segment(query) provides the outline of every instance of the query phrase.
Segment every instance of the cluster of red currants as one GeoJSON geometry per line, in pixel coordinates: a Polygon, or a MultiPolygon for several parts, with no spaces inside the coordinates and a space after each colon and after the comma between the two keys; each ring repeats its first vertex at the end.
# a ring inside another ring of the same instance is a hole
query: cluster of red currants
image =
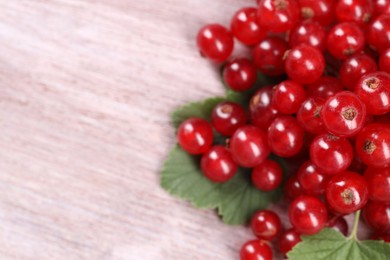
{"type": "Polygon", "coordinates": [[[281,234],[281,222],[277,214],[268,210],[262,210],[256,213],[251,222],[252,229],[258,239],[247,242],[241,249],[241,259],[272,259],[272,250],[267,242],[278,236],[280,251],[285,254],[300,241],[300,234],[310,235],[317,233],[325,226],[338,228],[342,233],[347,234],[347,224],[341,216],[362,210],[365,221],[374,231],[375,237],[390,242],[390,21],[390,0],[259,0],[256,7],[241,8],[232,18],[230,30],[219,24],[208,24],[200,30],[196,39],[201,54],[216,63],[224,63],[223,80],[233,91],[244,91],[254,87],[258,70],[269,77],[288,75],[276,86],[261,86],[251,98],[247,108],[235,102],[223,102],[215,106],[211,115],[211,122],[198,118],[190,118],[182,123],[178,130],[178,141],[183,150],[195,155],[201,155],[201,169],[204,175],[214,182],[228,182],[235,174],[238,167],[253,168],[251,178],[254,186],[263,191],[270,191],[279,187],[283,179],[283,170],[278,163],[269,159],[270,153],[300,164],[295,173],[287,177],[284,192],[291,201],[288,210],[292,228],[281,234]],[[230,59],[234,46],[234,38],[251,49],[252,57],[230,59]],[[213,145],[213,130],[228,138],[227,146],[213,145]]]}

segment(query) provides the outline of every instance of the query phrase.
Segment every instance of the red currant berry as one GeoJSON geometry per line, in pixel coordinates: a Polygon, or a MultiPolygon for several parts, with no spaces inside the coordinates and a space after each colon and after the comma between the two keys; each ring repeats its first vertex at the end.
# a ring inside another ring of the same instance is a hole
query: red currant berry
{"type": "Polygon", "coordinates": [[[336,12],[337,18],[339,22],[355,22],[360,25],[362,25],[369,22],[373,12],[373,6],[371,0],[339,0],[336,6],[336,12]]]}
{"type": "Polygon", "coordinates": [[[340,23],[333,27],[329,33],[327,40],[327,48],[331,55],[338,59],[343,60],[354,54],[362,51],[364,47],[365,41],[364,33],[356,24],[352,23],[340,23]]]}
{"type": "Polygon", "coordinates": [[[326,47],[326,38],[327,34],[324,28],[318,23],[310,20],[307,20],[300,23],[290,32],[289,37],[289,43],[290,47],[294,47],[302,44],[306,44],[316,48],[320,50],[320,51],[324,51],[326,47]]]}
{"type": "Polygon", "coordinates": [[[262,163],[254,168],[253,169],[251,177],[252,178],[252,182],[256,188],[257,188],[262,191],[270,191],[275,189],[279,187],[282,181],[283,177],[283,171],[280,165],[276,162],[272,160],[267,159],[262,163]]]}
{"type": "Polygon", "coordinates": [[[261,210],[257,212],[256,212],[252,218],[251,221],[251,227],[254,234],[256,236],[260,239],[267,240],[272,240],[280,233],[282,226],[281,228],[281,223],[280,219],[276,213],[272,211],[268,210],[261,210]]]}
{"type": "Polygon", "coordinates": [[[387,0],[375,0],[373,1],[374,13],[374,17],[378,16],[382,14],[390,14],[390,2],[387,0]]]}
{"type": "Polygon", "coordinates": [[[291,157],[299,153],[302,148],[304,139],[304,132],[295,118],[291,116],[279,116],[273,121],[268,129],[268,142],[272,152],[279,156],[284,157],[291,157]]]}
{"type": "Polygon", "coordinates": [[[384,114],[390,111],[390,74],[383,72],[374,72],[365,75],[359,79],[355,86],[355,92],[364,103],[369,114],[376,115],[384,114]]]}
{"type": "Polygon", "coordinates": [[[385,72],[390,73],[390,48],[382,52],[379,59],[379,64],[380,70],[385,72]]]}
{"type": "Polygon", "coordinates": [[[323,121],[324,125],[329,132],[340,137],[351,137],[357,134],[363,127],[366,121],[366,109],[364,103],[360,100],[358,96],[352,92],[342,91],[331,97],[327,99],[321,110],[321,117],[323,121]]]}
{"type": "Polygon", "coordinates": [[[324,76],[319,79],[313,83],[306,86],[306,91],[309,97],[320,97],[326,99],[334,95],[338,92],[342,90],[343,90],[343,86],[338,78],[333,77],[329,76],[324,76]]]}
{"type": "Polygon", "coordinates": [[[334,136],[326,134],[323,134],[316,137],[312,142],[310,148],[310,159],[318,169],[322,172],[326,174],[336,174],[345,171],[350,165],[352,161],[354,154],[353,149],[351,145],[347,139],[334,136]]]}
{"type": "Polygon", "coordinates": [[[343,217],[335,217],[329,221],[327,225],[328,227],[333,229],[341,233],[345,236],[349,235],[348,234],[348,225],[346,221],[343,217]]]}
{"type": "Polygon", "coordinates": [[[301,17],[304,19],[309,19],[318,22],[323,26],[327,26],[333,23],[335,19],[335,8],[334,6],[335,4],[333,0],[298,0],[301,10],[301,17]]]}
{"type": "Polygon", "coordinates": [[[390,126],[384,124],[375,123],[365,126],[357,136],[355,145],[357,154],[366,165],[375,167],[380,168],[386,167],[390,165],[390,126]]]}
{"type": "Polygon", "coordinates": [[[283,81],[275,86],[273,94],[273,100],[272,100],[274,108],[276,108],[280,113],[285,114],[295,114],[299,109],[302,103],[306,99],[306,94],[305,90],[302,85],[294,81],[290,80],[283,81]]]}
{"type": "Polygon", "coordinates": [[[213,133],[211,125],[205,120],[200,118],[189,118],[180,124],[177,135],[178,141],[182,149],[191,154],[201,154],[207,152],[210,148],[212,144],[213,140],[213,133]]]}
{"type": "Polygon", "coordinates": [[[230,140],[230,146],[233,157],[237,162],[241,166],[250,168],[254,167],[262,163],[268,156],[270,152],[270,149],[267,142],[267,137],[266,133],[258,128],[253,126],[248,125],[240,128],[236,131],[230,140]]]}
{"type": "Polygon", "coordinates": [[[211,117],[212,124],[216,131],[225,136],[229,136],[233,135],[236,130],[240,127],[246,125],[247,118],[246,113],[243,107],[236,103],[227,101],[217,104],[214,108],[212,112],[211,117]]]}
{"type": "Polygon", "coordinates": [[[372,201],[368,201],[367,205],[366,206],[363,211],[364,220],[365,219],[367,224],[377,231],[382,232],[389,232],[390,230],[390,204],[388,204],[372,201]]]}
{"type": "Polygon", "coordinates": [[[328,203],[332,210],[338,213],[344,214],[348,214],[356,211],[364,207],[368,200],[368,189],[367,184],[365,180],[362,176],[357,173],[348,171],[333,176],[329,181],[327,185],[325,193],[326,199],[328,203]]]}
{"type": "Polygon", "coordinates": [[[369,197],[371,200],[386,203],[390,203],[390,167],[380,168],[368,167],[364,173],[364,177],[367,183],[368,188],[369,192],[369,197]]]}
{"type": "Polygon", "coordinates": [[[286,257],[287,253],[293,249],[293,247],[301,241],[301,236],[296,230],[292,228],[282,233],[278,240],[279,248],[283,255],[286,257]]]}
{"type": "Polygon", "coordinates": [[[219,63],[226,61],[229,57],[233,51],[234,43],[232,35],[224,26],[217,24],[209,24],[200,29],[197,36],[197,44],[201,54],[208,58],[214,62],[219,63]]]}
{"type": "Polygon", "coordinates": [[[340,68],[340,78],[344,86],[348,88],[349,90],[353,91],[356,84],[359,79],[366,74],[377,71],[377,65],[374,59],[368,55],[364,54],[355,54],[346,59],[343,63],[340,68]]]}
{"type": "Polygon", "coordinates": [[[324,128],[322,120],[320,117],[320,112],[325,102],[325,99],[318,97],[310,98],[303,102],[297,114],[297,119],[303,129],[307,132],[314,134],[321,134],[327,132],[324,128]]]}
{"type": "Polygon", "coordinates": [[[257,8],[248,7],[240,9],[236,12],[232,19],[231,24],[231,30],[234,36],[241,42],[249,46],[257,44],[266,36],[266,31],[261,29],[257,21],[257,8]]]}
{"type": "Polygon", "coordinates": [[[234,59],[226,64],[223,71],[223,78],[227,85],[232,89],[236,91],[244,91],[250,89],[254,84],[256,80],[257,74],[256,69],[252,63],[248,59],[244,58],[240,58],[238,59],[234,59]]]}
{"type": "Polygon", "coordinates": [[[288,47],[287,43],[283,40],[279,38],[275,37],[268,37],[263,40],[256,46],[254,47],[252,52],[254,65],[264,74],[270,76],[276,76],[284,74],[285,71],[284,66],[284,62],[283,58],[286,51],[287,51],[288,47]]]}
{"type": "Polygon", "coordinates": [[[319,171],[311,161],[306,161],[306,162],[302,164],[298,171],[297,176],[299,182],[306,194],[315,195],[320,195],[324,193],[328,180],[328,176],[319,171]]]}
{"type": "Polygon", "coordinates": [[[249,103],[250,113],[250,119],[252,124],[262,129],[267,130],[269,126],[272,122],[278,115],[278,111],[274,107],[272,103],[273,88],[270,86],[266,86],[259,89],[252,97],[249,103]]]}
{"type": "Polygon", "coordinates": [[[284,193],[288,199],[293,199],[301,195],[304,195],[305,193],[305,192],[302,187],[298,180],[297,175],[294,175],[287,179],[284,189],[284,193]]]}
{"type": "Polygon", "coordinates": [[[390,15],[382,15],[373,20],[373,21],[368,27],[366,31],[366,39],[368,43],[372,48],[380,53],[384,51],[389,48],[390,48],[390,34],[388,33],[390,30],[390,15]]]}
{"type": "Polygon", "coordinates": [[[293,27],[299,18],[299,6],[295,0],[261,0],[259,3],[258,15],[258,19],[259,25],[263,28],[268,31],[275,32],[286,32],[293,28],[293,27]]]}
{"type": "Polygon", "coordinates": [[[249,241],[243,245],[240,251],[240,260],[272,260],[273,256],[273,254],[271,248],[268,244],[267,242],[260,240],[253,240],[249,241]]]}
{"type": "Polygon", "coordinates": [[[237,170],[238,166],[236,162],[233,159],[228,149],[219,145],[217,145],[212,147],[209,151],[203,154],[201,161],[201,169],[204,175],[209,179],[214,182],[222,183],[227,181],[231,179],[235,174],[237,170]]]}
{"type": "Polygon", "coordinates": [[[285,63],[285,69],[288,76],[293,80],[297,81],[298,83],[305,84],[313,83],[321,77],[324,71],[325,65],[325,61],[322,53],[317,49],[313,47],[308,45],[303,44],[293,48],[288,52],[285,63]]]}
{"type": "Polygon", "coordinates": [[[327,210],[325,204],[320,200],[313,196],[303,195],[294,199],[291,203],[289,209],[289,218],[292,225],[299,233],[309,235],[315,234],[319,232],[325,225],[327,221],[327,210]]]}

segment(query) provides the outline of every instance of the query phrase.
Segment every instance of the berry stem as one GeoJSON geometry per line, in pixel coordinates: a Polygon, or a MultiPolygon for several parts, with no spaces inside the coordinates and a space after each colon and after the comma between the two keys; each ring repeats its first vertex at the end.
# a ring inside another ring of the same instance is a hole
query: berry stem
{"type": "Polygon", "coordinates": [[[359,222],[360,214],[361,213],[359,209],[355,214],[354,222],[353,224],[353,228],[349,237],[348,236],[348,241],[349,239],[353,239],[357,241],[358,241],[357,235],[358,227],[359,222]]]}

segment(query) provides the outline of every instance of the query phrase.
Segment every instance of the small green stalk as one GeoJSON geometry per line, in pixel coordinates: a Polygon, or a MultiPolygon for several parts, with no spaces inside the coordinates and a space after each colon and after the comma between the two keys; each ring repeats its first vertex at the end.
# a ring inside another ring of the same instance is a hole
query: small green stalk
{"type": "Polygon", "coordinates": [[[357,235],[359,219],[360,217],[360,213],[361,213],[359,209],[355,214],[354,222],[353,224],[353,228],[350,235],[347,239],[350,240],[348,239],[353,239],[357,241],[358,241],[357,235]]]}

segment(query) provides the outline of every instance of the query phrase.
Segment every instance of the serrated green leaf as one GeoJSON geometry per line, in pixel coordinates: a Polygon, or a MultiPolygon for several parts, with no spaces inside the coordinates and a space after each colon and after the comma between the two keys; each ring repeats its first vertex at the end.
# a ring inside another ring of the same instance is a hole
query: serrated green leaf
{"type": "Polygon", "coordinates": [[[318,234],[310,236],[302,236],[302,241],[298,244],[287,254],[289,259],[294,260],[345,260],[383,260],[390,259],[390,244],[382,241],[366,240],[368,241],[358,241],[352,238],[346,238],[341,233],[329,228],[325,228],[318,234]]]}
{"type": "Polygon", "coordinates": [[[213,183],[203,176],[199,167],[199,158],[190,155],[183,151],[179,146],[175,146],[171,151],[168,159],[165,163],[161,175],[161,186],[171,194],[191,202],[195,207],[202,208],[217,208],[224,222],[228,224],[242,224],[248,221],[256,210],[266,208],[270,202],[276,200],[280,195],[279,191],[267,192],[262,192],[251,185],[249,170],[241,169],[237,172],[235,177],[226,183],[220,184],[213,183]]]}

